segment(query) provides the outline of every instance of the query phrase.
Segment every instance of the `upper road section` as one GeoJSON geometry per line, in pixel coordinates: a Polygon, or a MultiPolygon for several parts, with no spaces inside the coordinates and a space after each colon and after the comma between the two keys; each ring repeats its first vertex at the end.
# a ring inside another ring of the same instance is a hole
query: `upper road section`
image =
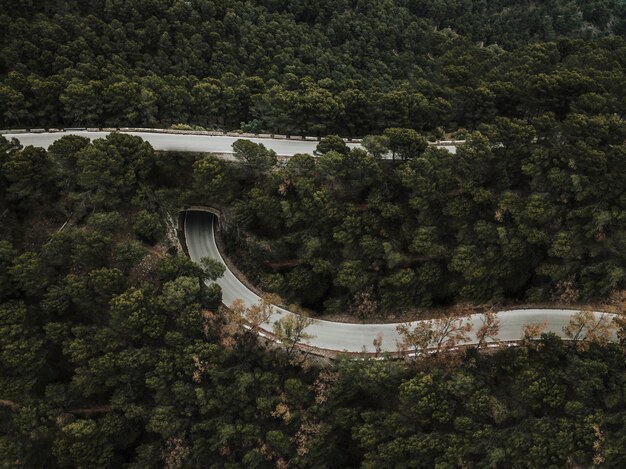
{"type": "MultiPolygon", "coordinates": [[[[123,131],[123,133],[138,136],[150,143],[156,151],[177,151],[211,153],[216,153],[228,155],[233,153],[232,144],[237,140],[241,138],[249,140],[255,143],[261,143],[269,149],[274,150],[278,156],[292,156],[298,153],[305,153],[312,154],[318,144],[317,140],[307,140],[267,138],[240,136],[205,135],[187,134],[178,134],[131,131],[123,131]]],[[[78,135],[92,139],[105,138],[110,132],[102,131],[68,131],[41,133],[3,133],[6,139],[17,138],[25,147],[30,145],[47,149],[52,143],[66,135],[78,135]]],[[[440,146],[452,152],[456,150],[456,146],[440,146]]],[[[361,146],[357,143],[347,143],[352,148],[361,146]]]]}

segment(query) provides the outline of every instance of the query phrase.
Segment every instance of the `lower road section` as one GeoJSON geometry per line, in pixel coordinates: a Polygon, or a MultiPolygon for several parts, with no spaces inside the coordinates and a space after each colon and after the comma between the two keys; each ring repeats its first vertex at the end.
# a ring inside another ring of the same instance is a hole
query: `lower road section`
{"type": "MultiPolygon", "coordinates": [[[[398,351],[398,342],[401,338],[396,329],[398,323],[368,324],[340,323],[316,319],[306,332],[314,336],[307,345],[336,352],[375,352],[374,340],[378,337],[382,337],[382,350],[391,352],[398,351]]],[[[503,341],[517,341],[523,336],[523,325],[546,322],[545,330],[564,337],[563,330],[577,311],[556,309],[524,309],[504,311],[497,313],[500,320],[500,331],[497,338],[503,341]]],[[[185,234],[188,251],[192,260],[197,262],[205,256],[224,263],[215,241],[214,230],[214,215],[204,212],[192,211],[186,213],[185,234]]],[[[260,298],[248,288],[226,267],[225,275],[216,282],[221,286],[224,304],[230,305],[237,299],[241,299],[247,307],[259,302],[260,298]]],[[[282,308],[275,307],[273,316],[262,327],[271,333],[273,323],[285,315],[294,314],[282,308]]],[[[482,325],[482,315],[475,315],[471,317],[473,325],[469,344],[476,343],[475,331],[482,325]]],[[[596,313],[597,318],[601,318],[601,313],[596,313]]]]}

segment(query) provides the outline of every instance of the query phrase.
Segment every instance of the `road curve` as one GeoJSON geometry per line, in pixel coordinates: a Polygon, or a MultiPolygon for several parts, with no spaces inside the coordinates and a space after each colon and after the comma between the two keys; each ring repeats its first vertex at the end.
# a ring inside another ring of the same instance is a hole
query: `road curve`
{"type": "MultiPolygon", "coordinates": [[[[382,350],[390,352],[398,351],[397,343],[400,337],[396,329],[398,323],[372,324],[363,324],[341,323],[316,319],[305,331],[314,336],[307,345],[335,352],[375,352],[374,340],[379,336],[383,337],[382,350]]],[[[524,309],[499,312],[500,328],[498,339],[504,341],[516,341],[522,337],[524,325],[546,321],[545,331],[553,332],[560,337],[564,337],[563,330],[577,310],[543,309],[524,309]]],[[[190,258],[196,262],[205,257],[212,258],[226,265],[216,245],[214,234],[214,215],[206,212],[190,211],[185,216],[185,237],[190,258]]],[[[225,275],[216,282],[222,287],[223,303],[230,306],[236,299],[241,299],[247,307],[259,302],[260,298],[237,279],[235,275],[226,267],[225,275]]],[[[280,307],[274,307],[275,311],[269,321],[261,326],[266,330],[271,332],[273,323],[285,315],[294,314],[280,307]]],[[[477,343],[474,331],[482,325],[481,315],[473,315],[471,319],[474,325],[468,344],[477,343]]],[[[595,313],[599,320],[603,313],[595,313]]]]}
{"type": "MultiPolygon", "coordinates": [[[[292,156],[298,153],[305,153],[312,154],[319,142],[310,140],[296,140],[226,136],[158,133],[148,132],[123,131],[122,133],[141,137],[145,141],[151,144],[156,151],[178,151],[208,153],[216,153],[228,155],[233,153],[232,145],[236,140],[243,138],[258,143],[262,143],[269,149],[273,150],[280,156],[292,156]]],[[[22,145],[38,147],[47,149],[53,143],[64,136],[75,135],[86,137],[92,140],[105,137],[111,132],[101,131],[60,131],[62,132],[36,133],[4,133],[3,136],[8,139],[17,138],[22,145]]],[[[439,146],[453,153],[457,150],[455,146],[439,146]]],[[[352,148],[361,146],[357,143],[347,143],[352,148]]]]}

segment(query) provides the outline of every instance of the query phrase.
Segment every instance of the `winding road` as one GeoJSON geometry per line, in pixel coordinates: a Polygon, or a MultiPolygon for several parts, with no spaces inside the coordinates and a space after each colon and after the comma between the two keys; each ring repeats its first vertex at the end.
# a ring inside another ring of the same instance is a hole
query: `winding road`
{"type": "MultiPolygon", "coordinates": [[[[374,340],[378,337],[382,337],[382,350],[390,352],[398,351],[397,343],[401,339],[396,329],[398,323],[366,324],[340,323],[316,319],[305,331],[314,337],[306,343],[315,348],[337,352],[375,352],[374,340]]],[[[499,312],[500,330],[497,338],[502,341],[517,341],[521,339],[524,325],[546,321],[546,332],[550,331],[565,339],[563,330],[577,310],[543,309],[519,309],[499,312]]],[[[205,257],[217,260],[226,266],[216,244],[214,232],[214,215],[206,212],[188,211],[185,218],[185,235],[188,251],[192,260],[196,262],[205,257]]],[[[222,289],[223,303],[230,306],[236,299],[241,299],[247,307],[259,302],[260,297],[248,288],[226,267],[225,275],[216,281],[222,289]]],[[[294,314],[280,307],[274,307],[274,313],[268,322],[261,326],[270,333],[274,323],[286,314],[294,314]]],[[[482,324],[482,315],[473,315],[471,318],[474,328],[469,334],[469,344],[477,343],[475,332],[482,324]]],[[[597,321],[608,315],[595,313],[597,321]]]]}
{"type": "MultiPolygon", "coordinates": [[[[375,352],[374,340],[382,336],[382,351],[397,352],[400,338],[396,328],[398,323],[374,324],[363,324],[341,323],[315,319],[306,331],[314,337],[307,342],[314,348],[336,352],[375,352]]],[[[241,137],[234,136],[179,134],[156,132],[124,131],[124,133],[141,137],[159,151],[181,151],[218,153],[228,160],[232,154],[232,143],[241,137]]],[[[546,322],[546,330],[564,338],[563,330],[577,311],[557,309],[524,309],[499,312],[500,328],[498,339],[502,341],[518,341],[523,333],[523,325],[546,322]]],[[[196,262],[205,257],[209,257],[224,263],[215,243],[214,230],[214,215],[198,211],[191,211],[186,214],[185,233],[189,256],[196,262]]],[[[102,131],[68,130],[59,132],[40,132],[20,133],[2,132],[5,138],[17,138],[23,145],[47,148],[55,141],[67,135],[78,135],[93,139],[106,137],[110,132],[102,131]]],[[[247,307],[259,302],[259,297],[239,281],[227,267],[225,273],[217,282],[222,287],[223,301],[227,306],[240,298],[247,307]]],[[[318,142],[313,140],[296,140],[242,137],[257,143],[261,143],[281,156],[291,156],[297,153],[313,153],[318,142]]],[[[271,333],[274,323],[282,317],[293,313],[279,307],[274,307],[274,314],[262,328],[271,333]]],[[[473,315],[471,319],[473,327],[468,344],[476,343],[475,331],[482,325],[482,315],[473,315]]],[[[454,153],[456,146],[442,146],[454,153]]],[[[601,313],[595,313],[598,321],[606,316],[601,313]]],[[[350,147],[358,147],[359,143],[349,143],[350,147]]]]}

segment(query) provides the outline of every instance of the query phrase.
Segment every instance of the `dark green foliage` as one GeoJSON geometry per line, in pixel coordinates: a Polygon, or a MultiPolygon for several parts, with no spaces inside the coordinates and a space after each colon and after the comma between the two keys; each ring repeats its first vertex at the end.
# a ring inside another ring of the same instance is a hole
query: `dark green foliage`
{"type": "Polygon", "coordinates": [[[335,151],[339,153],[345,154],[349,153],[349,148],[340,136],[334,135],[329,135],[331,136],[324,137],[317,146],[315,152],[318,155],[323,155],[331,151],[335,151]]]}
{"type": "MultiPolygon", "coordinates": [[[[65,152],[50,153],[58,157],[57,167],[71,161],[70,168],[61,172],[67,176],[75,173],[73,185],[63,184],[71,191],[77,191],[76,196],[88,204],[100,208],[114,209],[118,207],[122,200],[139,190],[143,181],[152,175],[154,167],[154,152],[151,146],[137,137],[122,134],[112,133],[105,138],[96,140],[91,145],[83,146],[81,141],[75,148],[76,152],[72,158],[65,157],[65,152]]],[[[62,145],[69,147],[69,152],[74,147],[72,137],[65,137],[60,141],[55,143],[54,150],[60,149],[62,145]],[[63,143],[67,138],[69,142],[63,143]]]]}
{"type": "Polygon", "coordinates": [[[430,147],[413,129],[388,129],[382,136],[368,138],[366,146],[375,156],[359,149],[325,152],[315,161],[305,156],[294,156],[285,166],[262,179],[249,179],[250,189],[234,204],[237,227],[255,235],[256,241],[234,231],[226,235],[228,248],[243,269],[251,267],[250,276],[263,286],[320,311],[360,310],[361,292],[370,289],[375,313],[466,301],[586,301],[602,299],[626,286],[626,259],[623,254],[624,182],[626,125],[614,115],[570,113],[562,123],[549,114],[530,121],[501,118],[469,136],[467,143],[458,147],[456,154],[430,147]],[[373,157],[394,153],[405,162],[394,166],[373,157]]]}
{"type": "MultiPolygon", "coordinates": [[[[0,240],[0,464],[38,468],[85,467],[198,467],[217,466],[274,467],[289,463],[292,467],[482,466],[586,466],[603,461],[610,467],[620,467],[625,456],[623,444],[626,367],[621,345],[579,352],[546,335],[536,349],[510,349],[486,356],[469,349],[459,367],[415,369],[393,361],[341,359],[334,369],[296,368],[280,353],[260,348],[251,334],[229,335],[217,310],[222,298],[220,287],[202,283],[220,276],[224,269],[211,261],[199,265],[182,256],[165,256],[158,260],[130,235],[130,227],[146,221],[145,201],[160,206],[151,172],[136,170],[134,177],[120,182],[116,211],[101,211],[68,172],[51,172],[50,181],[57,190],[57,204],[46,212],[56,222],[57,212],[82,210],[86,215],[60,230],[37,217],[10,218],[6,233],[27,233],[35,226],[50,226],[40,242],[0,240]]],[[[362,150],[344,152],[331,149],[316,161],[304,154],[293,157],[281,171],[237,176],[261,215],[278,214],[286,236],[271,251],[285,256],[296,247],[302,263],[271,274],[266,283],[286,286],[310,303],[325,301],[330,310],[348,302],[339,287],[364,303],[371,284],[378,279],[385,292],[379,300],[384,306],[411,305],[417,294],[450,294],[440,280],[447,277],[476,291],[492,292],[506,287],[506,263],[560,265],[560,269],[540,268],[543,276],[577,271],[593,288],[607,288],[605,274],[620,287],[619,256],[606,254],[590,240],[618,247],[621,238],[612,218],[595,209],[605,203],[618,208],[622,190],[619,170],[623,153],[624,126],[605,116],[570,115],[563,125],[548,117],[533,124],[502,119],[472,136],[456,156],[431,148],[390,169],[362,150]],[[610,179],[615,186],[598,190],[599,178],[610,179]],[[485,255],[502,249],[502,259],[485,255]],[[585,251],[585,265],[574,254],[585,251]],[[575,220],[568,218],[566,209],[577,212],[575,220]]],[[[146,151],[141,143],[116,140],[58,147],[68,150],[40,154],[53,167],[105,145],[107,155],[119,154],[128,166],[146,151]]],[[[198,169],[209,186],[234,167],[208,160],[208,169],[189,160],[186,175],[198,169]]],[[[10,211],[27,199],[35,211],[39,203],[27,198],[4,201],[10,211]]],[[[245,201],[236,209],[244,224],[245,201]]],[[[23,161],[15,147],[9,158],[23,161]]]]}
{"type": "Polygon", "coordinates": [[[521,118],[552,111],[560,118],[572,107],[601,105],[619,112],[624,106],[621,85],[624,81],[624,36],[626,32],[626,7],[621,0],[552,0],[547,2],[426,0],[376,0],[358,1],[261,0],[220,3],[212,0],[184,2],[142,0],[126,3],[117,0],[37,2],[22,2],[6,1],[0,2],[0,127],[47,126],[116,126],[167,127],[176,124],[271,133],[360,136],[395,126],[425,131],[474,127],[493,120],[496,115],[521,118]]]}
{"type": "Polygon", "coordinates": [[[239,161],[242,166],[242,171],[249,174],[252,177],[256,177],[266,172],[276,164],[277,158],[276,154],[273,150],[269,150],[262,144],[257,144],[248,140],[240,139],[232,144],[234,158],[239,161]]]}
{"type": "Polygon", "coordinates": [[[45,151],[0,139],[0,466],[30,468],[381,467],[624,467],[626,365],[621,344],[579,352],[549,334],[531,349],[509,349],[487,354],[468,349],[457,367],[409,367],[393,361],[340,359],[333,368],[296,368],[279,352],[261,348],[250,332],[233,336],[219,312],[221,288],[212,281],[223,272],[213,261],[197,265],[164,242],[165,214],[187,204],[212,204],[233,217],[222,235],[238,266],[263,288],[283,292],[306,305],[343,313],[350,309],[360,315],[462,300],[602,298],[626,286],[624,74],[626,7],[618,0],[552,0],[544,2],[425,0],[261,0],[250,2],[135,0],[0,1],[0,127],[112,125],[168,126],[173,124],[295,134],[376,135],[363,142],[367,150],[351,150],[335,135],[320,141],[320,159],[298,154],[276,169],[276,155],[261,146],[240,141],[234,147],[241,163],[230,164],[207,155],[157,154],[141,139],[117,133],[91,143],[80,137],[64,137],[45,151]],[[469,140],[455,155],[428,147],[418,131],[441,138],[445,129],[469,140]],[[379,161],[389,154],[401,162],[379,161]]]}
{"type": "Polygon", "coordinates": [[[133,225],[133,230],[138,237],[148,243],[153,244],[161,239],[164,234],[164,229],[159,214],[149,212],[145,210],[141,210],[137,215],[136,221],[133,225]]]}
{"type": "Polygon", "coordinates": [[[574,353],[556,338],[545,336],[541,351],[512,350],[501,352],[492,357],[468,356],[464,365],[451,371],[440,370],[402,374],[388,365],[370,363],[365,366],[345,363],[340,368],[338,385],[331,391],[325,404],[317,409],[324,428],[323,435],[313,446],[309,460],[341,457],[342,465],[347,466],[353,457],[365,467],[456,467],[461,464],[467,467],[511,466],[562,467],[575,463],[587,467],[604,460],[608,467],[619,466],[624,459],[624,450],[619,445],[621,430],[610,421],[623,414],[624,402],[614,394],[624,381],[625,373],[610,371],[623,366],[622,352],[615,346],[581,355],[574,353]],[[335,455],[333,446],[323,447],[330,440],[340,447],[353,449],[346,454],[335,455]],[[341,404],[359,402],[357,406],[341,404]]]}
{"type": "Polygon", "coordinates": [[[427,147],[427,143],[426,139],[413,129],[392,128],[387,128],[383,134],[387,148],[391,151],[394,160],[397,154],[402,160],[410,159],[422,154],[427,147]]]}
{"type": "Polygon", "coordinates": [[[99,230],[104,233],[113,234],[122,230],[123,230],[125,224],[125,220],[119,212],[112,211],[114,212],[100,212],[92,214],[89,218],[89,223],[95,226],[99,230]]]}
{"type": "Polygon", "coordinates": [[[22,151],[5,151],[0,160],[0,176],[4,189],[3,199],[16,210],[27,210],[46,201],[56,197],[56,189],[53,181],[52,162],[46,151],[42,149],[32,147],[28,147],[22,151]]]}

